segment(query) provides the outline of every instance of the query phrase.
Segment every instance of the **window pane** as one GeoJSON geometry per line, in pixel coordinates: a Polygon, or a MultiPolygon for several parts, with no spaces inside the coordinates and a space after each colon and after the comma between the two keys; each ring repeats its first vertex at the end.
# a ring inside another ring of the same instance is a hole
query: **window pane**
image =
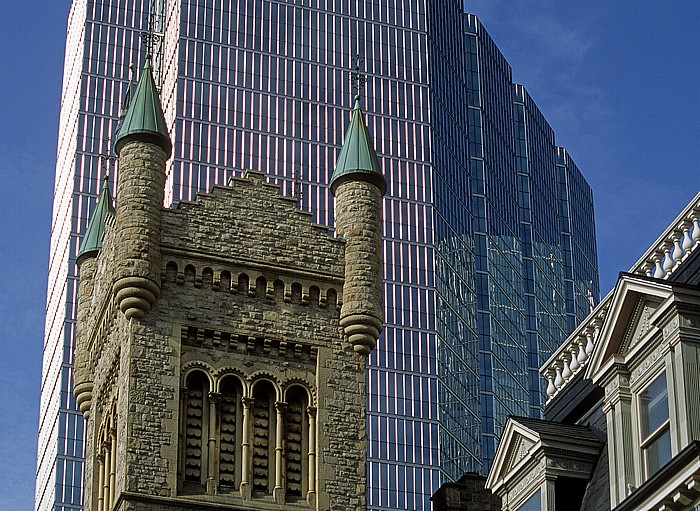
{"type": "Polygon", "coordinates": [[[649,435],[658,429],[663,423],[669,419],[668,396],[665,373],[664,373],[647,387],[640,395],[640,412],[642,440],[646,439],[649,435]]]}
{"type": "Polygon", "coordinates": [[[646,448],[645,451],[647,470],[648,477],[650,476],[671,459],[671,446],[670,431],[667,429],[646,448]]]}
{"type": "Polygon", "coordinates": [[[529,498],[517,511],[541,511],[541,499],[540,492],[539,490],[529,498]]]}

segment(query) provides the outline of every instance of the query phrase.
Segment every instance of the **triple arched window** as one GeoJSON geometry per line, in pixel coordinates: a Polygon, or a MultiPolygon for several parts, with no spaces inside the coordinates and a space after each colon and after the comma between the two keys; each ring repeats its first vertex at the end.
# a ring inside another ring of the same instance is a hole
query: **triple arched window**
{"type": "Polygon", "coordinates": [[[187,374],[181,394],[180,461],[180,489],[183,494],[240,495],[246,499],[271,497],[278,503],[314,498],[315,492],[315,412],[308,387],[299,383],[290,384],[283,388],[269,379],[257,379],[250,384],[236,375],[228,374],[215,380],[202,370],[193,370],[187,374]]]}

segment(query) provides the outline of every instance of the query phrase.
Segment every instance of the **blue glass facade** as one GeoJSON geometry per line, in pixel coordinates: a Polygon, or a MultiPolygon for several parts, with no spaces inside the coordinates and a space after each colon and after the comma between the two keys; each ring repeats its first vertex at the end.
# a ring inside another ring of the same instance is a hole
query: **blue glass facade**
{"type": "Polygon", "coordinates": [[[468,117],[472,192],[471,205],[473,214],[477,327],[478,332],[479,396],[464,401],[479,413],[481,440],[454,447],[472,455],[471,462],[455,471],[443,463],[446,477],[457,478],[466,470],[487,473],[495,453],[496,444],[508,415],[540,416],[542,406],[546,400],[545,385],[537,370],[588,312],[587,289],[597,300],[598,284],[592,192],[564,149],[556,147],[554,132],[523,86],[513,83],[510,66],[476,16],[467,14],[465,18],[465,50],[467,59],[468,117]],[[576,227],[571,227],[569,218],[574,215],[576,227]]]}
{"type": "MultiPolygon", "coordinates": [[[[474,15],[465,15],[465,26],[469,64],[469,126],[473,192],[474,232],[476,260],[477,322],[479,345],[480,380],[479,411],[481,419],[481,451],[470,471],[485,472],[495,452],[497,440],[508,414],[527,414],[528,396],[527,373],[527,352],[523,334],[525,323],[522,284],[522,245],[519,233],[518,185],[513,136],[512,78],[510,66],[474,15]]],[[[458,477],[458,473],[450,473],[450,477],[458,477]]]]}
{"type": "Polygon", "coordinates": [[[565,265],[566,307],[567,331],[571,332],[599,301],[599,286],[593,201],[592,190],[566,149],[557,146],[556,151],[558,194],[558,200],[561,225],[563,254],[565,265]]]}
{"type": "Polygon", "coordinates": [[[430,509],[429,498],[445,478],[459,477],[464,471],[486,471],[507,414],[535,414],[540,403],[532,391],[541,385],[531,377],[542,346],[552,347],[563,315],[549,295],[553,288],[571,301],[570,316],[580,315],[581,282],[591,280],[597,297],[595,260],[590,189],[567,155],[545,154],[554,137],[534,105],[525,101],[522,122],[508,64],[474,16],[465,16],[457,0],[383,0],[361,3],[345,0],[139,0],[74,0],[70,14],[56,180],[37,484],[37,509],[71,511],[82,508],[83,424],[73,399],[71,375],[76,282],[75,254],[106,170],[118,179],[117,168],[107,169],[99,156],[108,152],[129,78],[129,63],[139,69],[146,50],[139,37],[150,25],[158,34],[154,61],[174,148],[168,169],[167,201],[182,201],[248,167],[264,171],[320,223],[332,224],[333,201],[326,187],[348,122],[352,92],[348,76],[355,55],[362,55],[367,78],[363,110],[389,185],[384,204],[385,330],[368,363],[368,472],[370,509],[430,509]],[[568,243],[563,250],[549,222],[563,224],[566,209],[568,243]],[[546,271],[548,264],[571,261],[570,270],[546,271]],[[559,213],[541,221],[535,218],[553,204],[559,213]],[[522,126],[527,148],[523,153],[514,132],[522,126]],[[576,264],[593,264],[593,271],[577,269],[576,264]],[[546,159],[548,175],[537,174],[546,159]],[[524,204],[527,185],[531,204],[524,204]],[[552,281],[535,282],[543,274],[552,281]]]}
{"type": "Polygon", "coordinates": [[[542,406],[546,403],[545,384],[539,373],[539,369],[567,335],[564,273],[563,242],[559,212],[555,138],[553,131],[523,86],[514,84],[514,110],[516,157],[518,179],[523,265],[526,328],[525,332],[528,358],[528,370],[529,416],[540,417],[542,406]]]}

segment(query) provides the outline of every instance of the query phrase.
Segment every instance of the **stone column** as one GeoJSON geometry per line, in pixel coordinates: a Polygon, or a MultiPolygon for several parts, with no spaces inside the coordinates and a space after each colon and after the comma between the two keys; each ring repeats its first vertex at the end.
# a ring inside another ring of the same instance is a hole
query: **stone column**
{"type": "Polygon", "coordinates": [[[116,475],[117,455],[116,430],[112,430],[110,437],[110,459],[109,482],[109,504],[108,509],[110,510],[114,507],[116,492],[116,475]]]}
{"type": "Polygon", "coordinates": [[[89,365],[90,354],[88,350],[89,332],[89,319],[94,283],[94,276],[97,264],[94,257],[83,259],[80,263],[80,279],[78,291],[78,305],[76,327],[76,335],[74,361],[74,386],[73,391],[77,404],[84,416],[86,423],[90,416],[94,376],[91,372],[89,365]]]}
{"type": "Polygon", "coordinates": [[[109,446],[103,443],[102,447],[104,452],[103,477],[102,476],[103,484],[101,490],[104,507],[103,509],[107,511],[111,511],[109,500],[109,472],[111,469],[111,454],[109,446]]]}
{"type": "Polygon", "coordinates": [[[186,418],[187,414],[187,397],[188,387],[180,387],[180,397],[179,402],[180,406],[179,425],[180,423],[179,434],[179,443],[180,447],[178,455],[178,490],[181,491],[183,489],[185,476],[185,456],[187,447],[186,444],[186,436],[187,422],[186,418]]]}
{"type": "Polygon", "coordinates": [[[240,494],[244,499],[249,500],[252,494],[252,486],[250,482],[250,462],[251,450],[250,452],[251,433],[250,420],[251,408],[254,402],[253,398],[247,397],[243,397],[241,401],[243,406],[242,451],[242,462],[241,477],[240,494]]]}
{"type": "Polygon", "coordinates": [[[275,402],[276,416],[276,435],[275,458],[275,486],[273,492],[273,499],[279,504],[284,504],[285,500],[285,491],[284,454],[284,414],[287,402],[275,402]]]}
{"type": "Polygon", "coordinates": [[[308,444],[308,481],[307,502],[310,507],[314,508],[316,499],[316,411],[317,411],[315,407],[308,407],[307,411],[309,419],[308,444]]]}
{"type": "Polygon", "coordinates": [[[141,318],[154,306],[160,293],[161,239],[161,217],[164,195],[166,152],[156,144],[137,140],[127,140],[120,149],[119,154],[120,158],[114,243],[119,249],[116,255],[117,264],[114,287],[114,291],[120,308],[128,318],[141,318]]]}
{"type": "Polygon", "coordinates": [[[105,469],[104,466],[104,456],[100,454],[97,458],[99,466],[98,469],[98,483],[97,490],[98,494],[97,507],[97,511],[104,511],[104,500],[103,496],[104,476],[105,469]]]}
{"type": "Polygon", "coordinates": [[[217,440],[216,436],[217,414],[218,404],[220,396],[218,393],[210,392],[208,396],[209,400],[208,443],[207,447],[208,455],[207,478],[206,488],[209,495],[216,495],[218,487],[218,464],[219,456],[217,450],[217,440]]]}

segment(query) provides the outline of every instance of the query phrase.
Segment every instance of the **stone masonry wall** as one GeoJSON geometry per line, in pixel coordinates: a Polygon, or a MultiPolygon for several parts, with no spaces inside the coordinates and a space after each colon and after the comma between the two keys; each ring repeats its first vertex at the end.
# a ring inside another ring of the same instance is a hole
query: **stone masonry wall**
{"type": "MultiPolygon", "coordinates": [[[[91,366],[95,381],[93,406],[97,413],[89,425],[89,434],[94,436],[102,410],[118,394],[118,458],[117,493],[118,509],[267,509],[286,509],[271,502],[242,501],[239,497],[212,496],[198,504],[177,495],[179,399],[183,365],[202,364],[216,375],[233,369],[250,383],[262,375],[281,386],[294,381],[309,382],[317,410],[317,497],[313,509],[346,511],[366,509],[365,356],[358,355],[343,338],[339,324],[339,309],[343,295],[345,242],[328,237],[326,228],[312,225],[308,214],[296,210],[293,200],[279,196],[277,188],[264,183],[261,173],[249,173],[249,179],[235,179],[232,188],[220,187],[174,210],[162,210],[162,246],[158,248],[162,295],[145,317],[128,319],[113,305],[112,284],[119,277],[114,262],[124,257],[123,241],[108,228],[97,266],[91,312],[91,366]],[[152,495],[158,500],[145,505],[138,495],[152,495]],[[241,274],[250,279],[248,287],[238,285],[241,274]]],[[[141,252],[155,253],[150,246],[141,252]]]]}
{"type": "Polygon", "coordinates": [[[125,446],[126,452],[126,477],[124,489],[133,492],[164,496],[172,496],[176,483],[177,457],[177,444],[179,380],[177,372],[179,361],[179,351],[171,336],[161,331],[168,326],[149,316],[148,321],[131,320],[130,329],[130,341],[122,360],[128,367],[128,379],[123,379],[126,383],[126,406],[123,410],[127,425],[125,446]]]}
{"type": "Polygon", "coordinates": [[[366,357],[355,352],[349,344],[337,344],[320,358],[318,375],[319,397],[318,423],[320,429],[318,442],[319,462],[319,478],[321,486],[319,490],[318,509],[339,511],[352,510],[366,510],[366,419],[365,415],[366,399],[366,357]]]}
{"type": "Polygon", "coordinates": [[[296,199],[279,196],[279,186],[263,182],[264,174],[248,170],[246,179],[234,178],[232,187],[215,186],[210,194],[199,194],[194,202],[181,202],[176,210],[166,210],[163,219],[163,247],[189,250],[208,256],[224,257],[231,262],[243,262],[250,267],[260,264],[272,269],[276,268],[314,272],[320,275],[343,276],[343,256],[344,246],[341,241],[328,237],[328,227],[315,225],[310,222],[310,214],[295,208],[296,199]]]}
{"type": "Polygon", "coordinates": [[[361,181],[350,181],[339,186],[336,195],[336,226],[338,234],[346,240],[346,259],[343,316],[355,314],[370,314],[381,320],[383,316],[382,283],[383,273],[381,257],[382,249],[382,199],[380,190],[374,185],[361,181]]]}
{"type": "Polygon", "coordinates": [[[160,276],[160,232],[161,216],[164,193],[166,155],[162,149],[154,144],[136,141],[129,141],[120,151],[120,171],[118,180],[116,217],[117,225],[114,242],[118,248],[117,273],[119,278],[130,276],[145,277],[157,283],[160,276]]]}
{"type": "Polygon", "coordinates": [[[382,283],[383,271],[381,256],[382,252],[382,198],[380,190],[373,184],[362,181],[350,181],[339,185],[336,191],[336,217],[337,233],[346,240],[345,263],[345,282],[340,323],[348,340],[353,346],[356,352],[368,355],[374,347],[382,329],[383,317],[382,283]]]}

